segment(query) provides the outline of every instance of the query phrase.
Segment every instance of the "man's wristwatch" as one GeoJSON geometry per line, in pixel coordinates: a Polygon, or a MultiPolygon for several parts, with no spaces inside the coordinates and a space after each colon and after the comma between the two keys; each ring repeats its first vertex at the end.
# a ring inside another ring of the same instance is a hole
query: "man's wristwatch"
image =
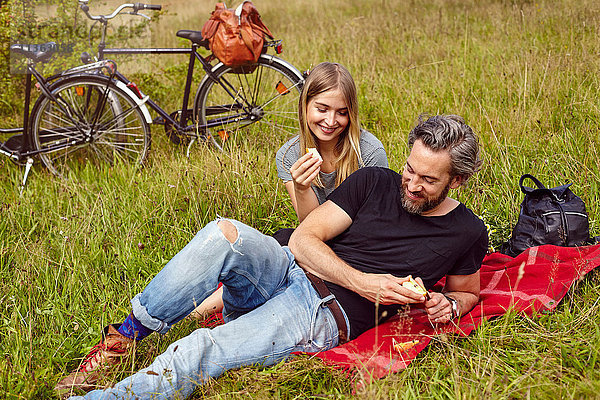
{"type": "Polygon", "coordinates": [[[450,296],[444,295],[449,302],[451,306],[451,320],[455,320],[454,319],[459,317],[460,315],[460,311],[458,301],[450,296]]]}

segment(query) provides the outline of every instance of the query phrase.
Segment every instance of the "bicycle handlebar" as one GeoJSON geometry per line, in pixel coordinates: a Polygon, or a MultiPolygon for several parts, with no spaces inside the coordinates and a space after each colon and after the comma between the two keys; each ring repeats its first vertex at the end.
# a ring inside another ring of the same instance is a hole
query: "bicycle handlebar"
{"type": "Polygon", "coordinates": [[[122,4],[110,14],[106,15],[91,15],[89,12],[88,0],[79,0],[80,7],[89,19],[97,21],[104,21],[109,20],[115,17],[123,11],[124,9],[129,8],[133,9],[133,13],[132,11],[131,14],[137,14],[141,10],[161,10],[162,6],[157,4],[157,5],[152,4],[136,3],[128,3],[122,4]]]}

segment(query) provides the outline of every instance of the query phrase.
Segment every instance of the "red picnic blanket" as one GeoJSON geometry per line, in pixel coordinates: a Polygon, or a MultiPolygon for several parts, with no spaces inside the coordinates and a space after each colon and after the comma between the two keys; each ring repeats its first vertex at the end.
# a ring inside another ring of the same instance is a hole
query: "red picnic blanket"
{"type": "MultiPolygon", "coordinates": [[[[600,264],[600,245],[581,247],[562,247],[547,245],[528,249],[515,258],[499,253],[491,253],[484,258],[481,270],[481,285],[480,300],[473,310],[461,317],[459,321],[446,324],[431,325],[423,309],[412,307],[406,314],[396,316],[382,324],[364,333],[354,340],[325,352],[314,354],[326,362],[339,367],[359,371],[363,382],[381,378],[391,372],[397,372],[406,368],[417,355],[421,351],[428,345],[434,335],[442,333],[457,333],[464,336],[468,335],[486,319],[502,315],[510,308],[529,315],[537,312],[554,309],[575,281],[581,280],[586,274],[600,264]],[[399,351],[394,348],[393,342],[407,342],[417,340],[417,344],[405,351],[399,351]]],[[[436,285],[440,290],[443,281],[436,285]]]]}

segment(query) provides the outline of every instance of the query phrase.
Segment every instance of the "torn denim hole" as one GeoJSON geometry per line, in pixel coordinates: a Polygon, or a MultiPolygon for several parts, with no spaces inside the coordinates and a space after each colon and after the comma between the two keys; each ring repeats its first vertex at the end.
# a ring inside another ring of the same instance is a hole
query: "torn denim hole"
{"type": "Polygon", "coordinates": [[[242,243],[242,238],[240,235],[240,230],[239,228],[232,220],[224,218],[217,216],[219,217],[215,220],[223,238],[228,242],[232,251],[238,254],[243,256],[244,254],[237,249],[235,247],[236,242],[240,247],[242,243]],[[224,233],[219,224],[220,221],[224,221],[228,222],[235,228],[236,232],[236,239],[232,242],[226,237],[224,233]]]}

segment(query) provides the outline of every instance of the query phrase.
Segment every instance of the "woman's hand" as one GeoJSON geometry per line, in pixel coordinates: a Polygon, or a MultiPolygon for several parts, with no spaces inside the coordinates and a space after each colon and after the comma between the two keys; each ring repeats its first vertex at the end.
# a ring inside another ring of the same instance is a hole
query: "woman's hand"
{"type": "Polygon", "coordinates": [[[294,185],[294,189],[296,193],[300,192],[304,192],[310,189],[312,183],[320,171],[320,167],[323,161],[309,153],[308,153],[301,157],[291,166],[290,171],[294,185]]]}

